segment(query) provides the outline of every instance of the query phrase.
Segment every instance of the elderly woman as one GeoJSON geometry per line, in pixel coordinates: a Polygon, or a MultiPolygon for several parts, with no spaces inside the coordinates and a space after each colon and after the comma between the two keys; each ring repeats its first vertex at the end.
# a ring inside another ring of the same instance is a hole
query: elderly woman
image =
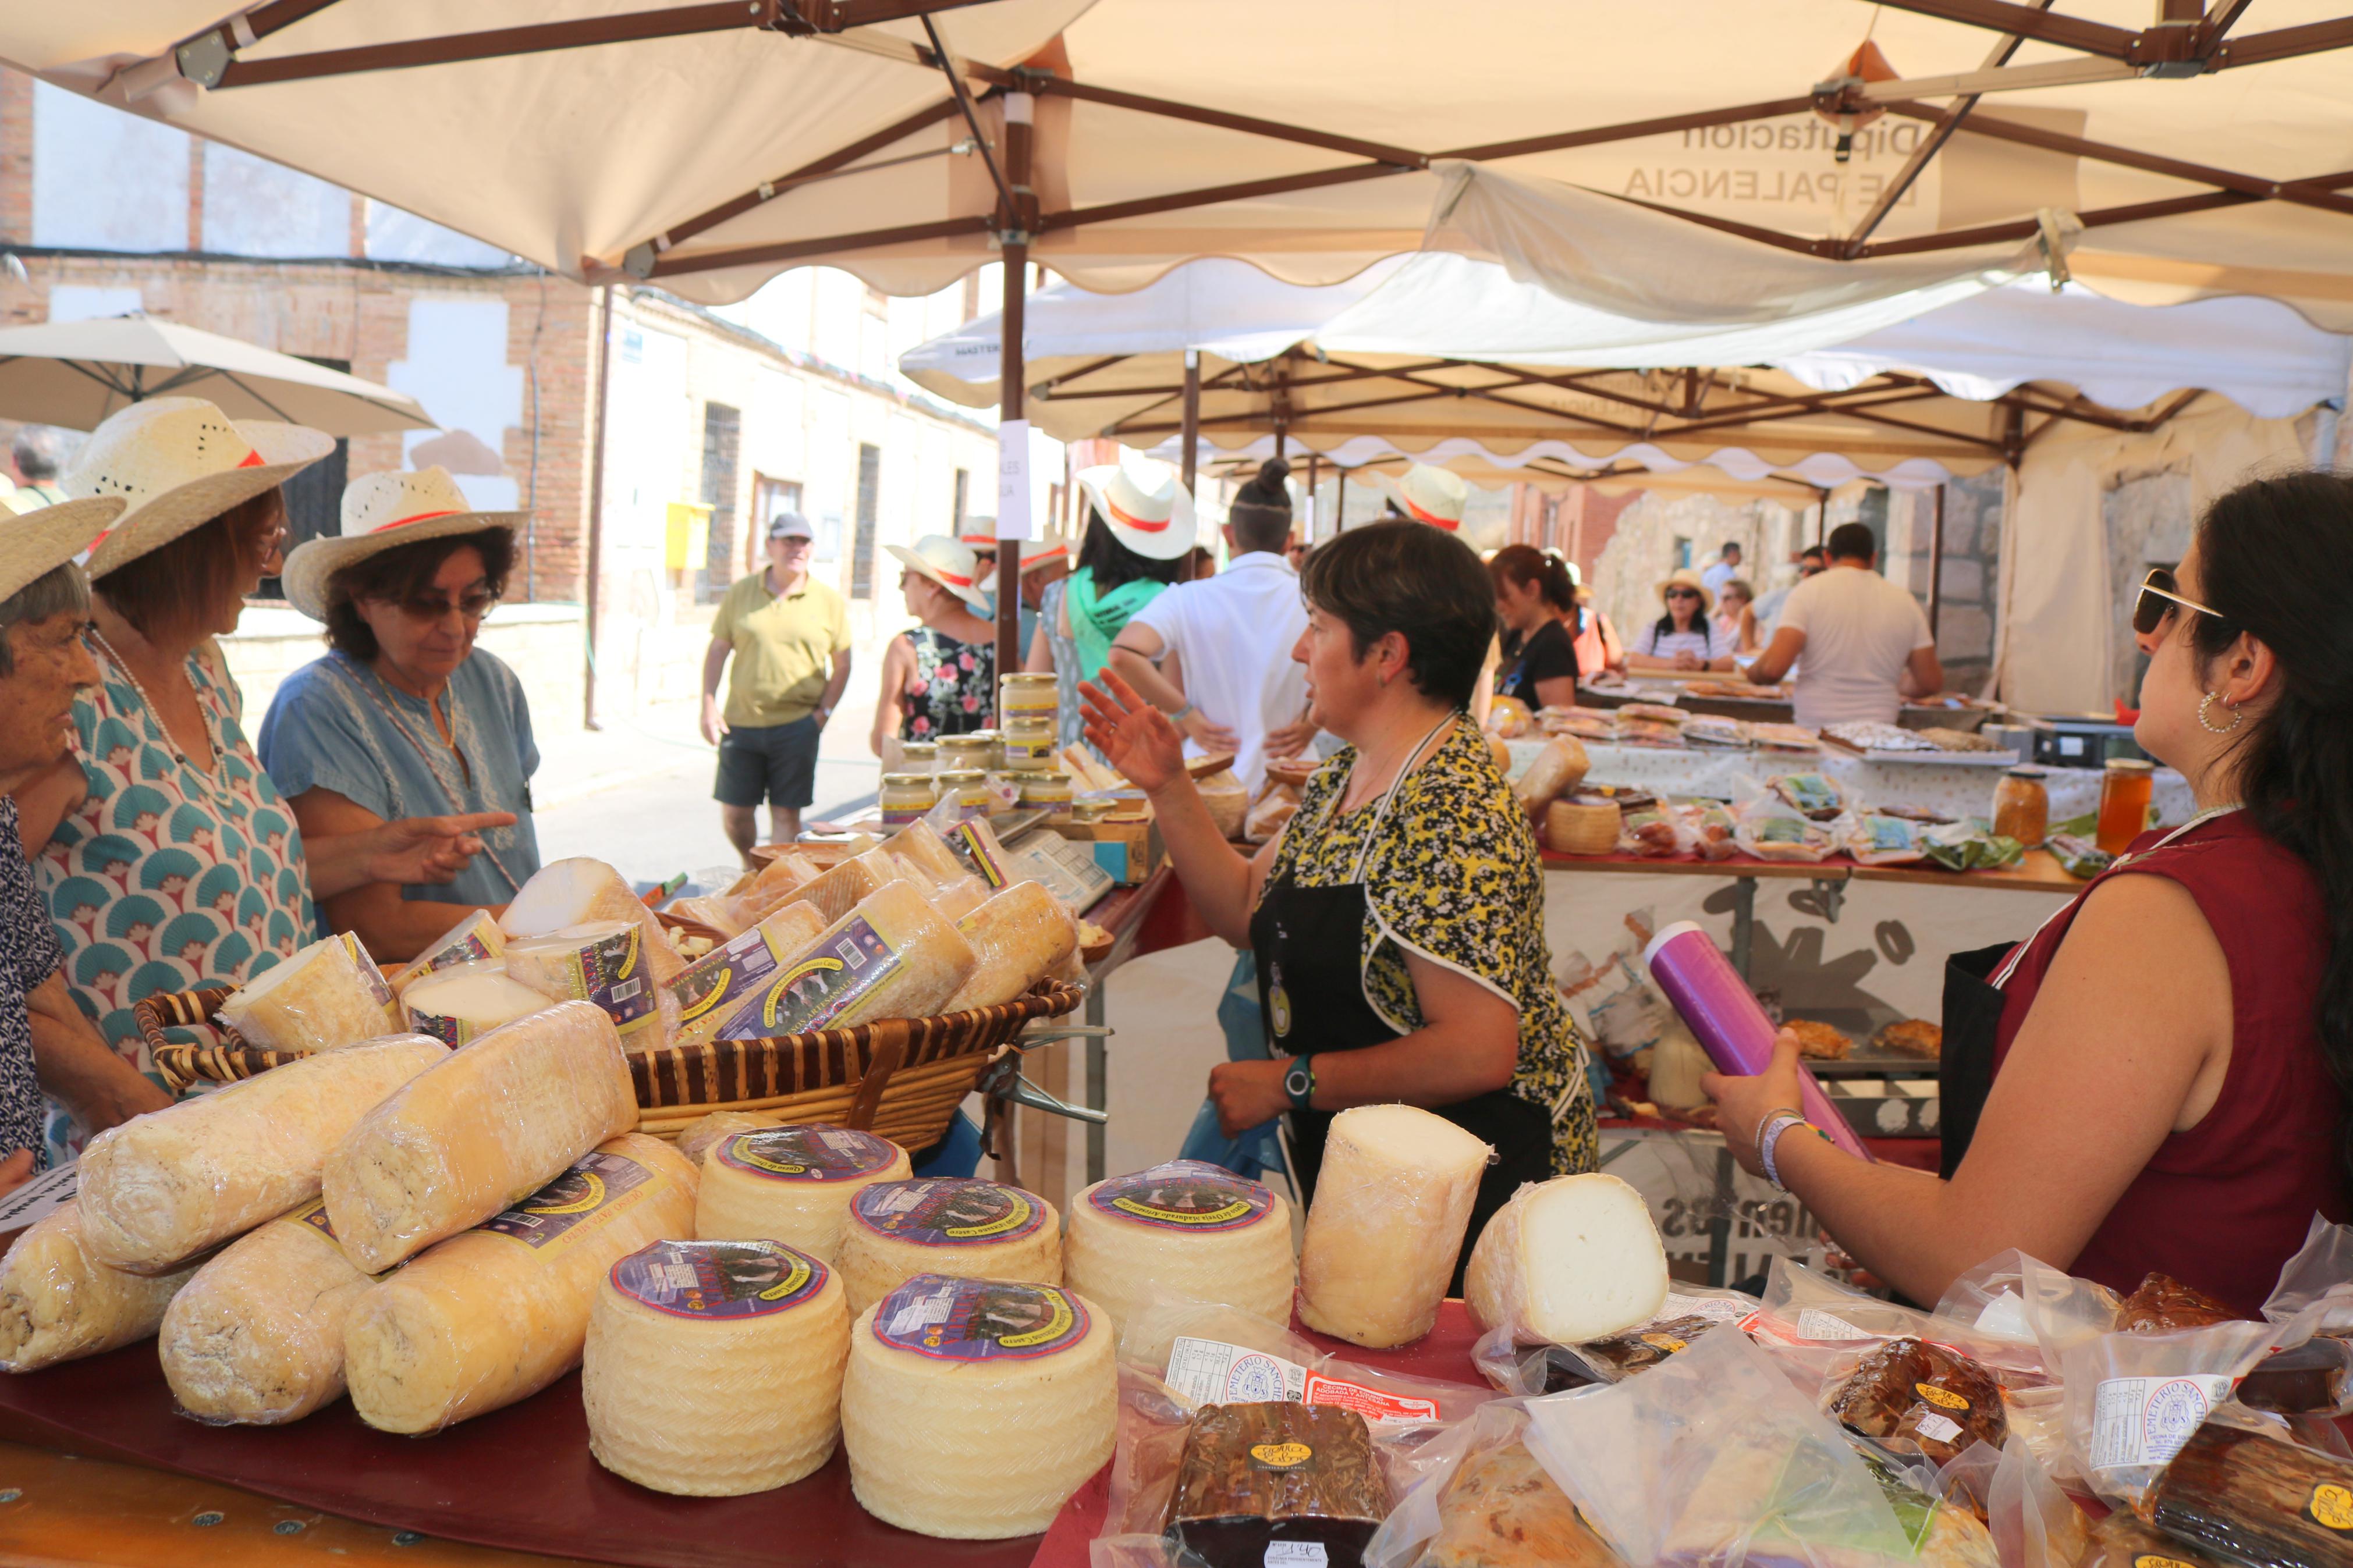
{"type": "Polygon", "coordinates": [[[903,565],[900,585],[908,610],[919,623],[892,639],[885,651],[870,745],[877,756],[894,756],[886,742],[934,740],[989,727],[996,703],[994,626],[978,613],[987,604],[977,586],[977,563],[968,545],[944,535],[925,535],[913,547],[885,546],[903,565]]]}
{"type": "Polygon", "coordinates": [[[526,696],[514,671],[475,642],[483,618],[501,599],[514,556],[513,533],[522,514],[475,510],[447,471],[438,468],[362,476],[344,491],[341,536],[309,540],[289,554],[283,579],[289,603],[325,626],[330,653],[296,671],[280,686],[259,731],[259,756],[306,837],[367,832],[400,817],[428,812],[483,816],[501,825],[480,829],[481,852],[447,883],[406,886],[378,878],[324,899],[328,925],[357,935],[380,960],[408,960],[474,908],[501,909],[540,866],[528,783],[538,763],[526,696]]]}

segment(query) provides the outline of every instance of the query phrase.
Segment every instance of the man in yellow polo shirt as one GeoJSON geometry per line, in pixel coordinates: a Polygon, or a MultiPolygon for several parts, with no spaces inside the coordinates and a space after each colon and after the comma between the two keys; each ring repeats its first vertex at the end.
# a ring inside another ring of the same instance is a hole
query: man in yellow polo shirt
{"type": "Polygon", "coordinates": [[[848,682],[851,663],[847,606],[839,594],[809,576],[812,531],[799,513],[784,510],[769,524],[767,567],[732,584],[714,616],[702,673],[702,731],[719,750],[714,797],[722,804],[724,831],[747,865],[756,837],[756,810],[764,796],[770,807],[771,842],[791,842],[800,831],[800,814],[812,801],[819,738],[848,682]],[[716,691],[731,654],[735,661],[723,713],[716,691]]]}

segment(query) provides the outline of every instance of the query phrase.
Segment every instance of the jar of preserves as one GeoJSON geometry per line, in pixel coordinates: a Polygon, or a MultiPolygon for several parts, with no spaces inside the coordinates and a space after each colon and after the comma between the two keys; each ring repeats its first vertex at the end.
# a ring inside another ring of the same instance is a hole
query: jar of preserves
{"type": "Polygon", "coordinates": [[[2148,810],[2153,797],[2153,764],[2144,759],[2109,758],[2105,764],[2095,834],[2097,848],[2113,857],[2127,851],[2133,840],[2147,829],[2148,810]]]}
{"type": "Polygon", "coordinates": [[[894,772],[881,775],[879,805],[884,826],[892,827],[902,826],[921,819],[935,804],[934,779],[929,772],[894,772]]]}
{"type": "Polygon", "coordinates": [[[1012,672],[999,677],[998,724],[1008,728],[1018,718],[1054,720],[1059,709],[1059,678],[1053,673],[1012,672]]]}
{"type": "Polygon", "coordinates": [[[938,742],[923,741],[912,741],[902,743],[902,771],[910,773],[930,774],[936,771],[938,764],[938,742]]]}
{"type": "Polygon", "coordinates": [[[1039,808],[1047,812],[1046,821],[1056,823],[1070,822],[1075,790],[1068,774],[1058,770],[1036,770],[1017,773],[1014,776],[1018,782],[1020,807],[1039,808]]]}
{"type": "Polygon", "coordinates": [[[1003,730],[1001,746],[1006,769],[1022,773],[1052,765],[1058,750],[1059,729],[1056,718],[1050,714],[1040,717],[1018,715],[1008,719],[1003,730]]]}
{"type": "Polygon", "coordinates": [[[959,735],[943,737],[937,743],[937,771],[991,770],[1000,766],[998,731],[980,730],[959,735]]]}
{"type": "Polygon", "coordinates": [[[940,802],[955,801],[964,815],[987,815],[997,804],[997,798],[989,786],[987,772],[977,768],[944,769],[934,775],[940,802]]]}
{"type": "Polygon", "coordinates": [[[2028,765],[2008,769],[1996,785],[1993,801],[1993,826],[1995,833],[2010,837],[2028,848],[2040,847],[2048,836],[2049,801],[2042,767],[2028,765]]]}

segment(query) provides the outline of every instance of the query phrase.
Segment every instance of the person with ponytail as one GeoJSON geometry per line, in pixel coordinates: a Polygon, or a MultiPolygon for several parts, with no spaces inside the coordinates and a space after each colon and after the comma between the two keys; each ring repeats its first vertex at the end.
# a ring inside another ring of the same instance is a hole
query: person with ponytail
{"type": "Polygon", "coordinates": [[[1941,1089],[1945,1153],[1938,1176],[1853,1159],[1810,1131],[1798,1110],[1797,1040],[1785,1030],[1769,1070],[1752,1078],[1707,1076],[1726,1137],[1742,1165],[1797,1194],[1861,1265],[1917,1301],[1934,1302],[1960,1272],[2010,1247],[2123,1292],[2161,1271],[2253,1318],[2316,1213],[2334,1223],[2353,1215],[2353,611],[2337,586],[2339,564],[2353,549],[2353,476],[2302,473],[2250,481],[2211,504],[2178,568],[2151,570],[2134,604],[2133,631],[2148,661],[2134,736],[2142,749],[2188,779],[2200,809],[2181,826],[2146,834],[2027,942],[1954,956],[1947,973],[1941,1089]]]}
{"type": "Polygon", "coordinates": [[[1574,706],[1580,665],[1569,626],[1577,620],[1576,587],[1566,563],[1558,555],[1525,544],[1512,544],[1498,550],[1487,564],[1494,584],[1498,617],[1504,627],[1501,661],[1494,675],[1494,694],[1513,697],[1531,709],[1574,706]]]}

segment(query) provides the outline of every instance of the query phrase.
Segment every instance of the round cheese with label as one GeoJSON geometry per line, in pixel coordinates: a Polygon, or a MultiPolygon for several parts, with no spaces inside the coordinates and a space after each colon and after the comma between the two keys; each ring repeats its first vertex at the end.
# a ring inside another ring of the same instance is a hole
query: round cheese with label
{"type": "Polygon", "coordinates": [[[1080,1295],[1050,1285],[923,1275],[903,1282],[865,1311],[854,1326],[842,1395],[842,1432],[856,1500],[875,1518],[935,1538],[1000,1539],[1043,1531],[1068,1500],[1113,1455],[1118,1404],[1113,1329],[1094,1306],[1080,1295]]]}
{"type": "Polygon", "coordinates": [[[704,1154],[695,1231],[701,1239],[762,1238],[783,1242],[831,1264],[839,1252],[850,1205],[860,1191],[876,1183],[901,1181],[911,1174],[907,1152],[897,1144],[870,1132],[835,1126],[791,1125],[736,1132],[722,1139],[704,1154]]]}
{"type": "Polygon", "coordinates": [[[733,1496],[785,1486],[821,1468],[834,1450],[850,1320],[839,1278],[818,1258],[770,1240],[659,1240],[618,1260],[606,1274],[588,1322],[581,1385],[594,1455],[607,1469],[655,1490],[694,1496],[733,1496]]]}
{"type": "Polygon", "coordinates": [[[1296,1275],[1289,1204],[1267,1188],[1215,1165],[1178,1160],[1082,1189],[1073,1201],[1064,1251],[1063,1282],[1102,1306],[1120,1327],[1163,1295],[1233,1307],[1276,1323],[1288,1323],[1296,1275]]]}
{"type": "Polygon", "coordinates": [[[921,1178],[869,1184],[854,1195],[838,1262],[853,1312],[862,1310],[902,1282],[921,1274],[1057,1284],[1062,1279],[1060,1215],[1045,1199],[1018,1188],[975,1179],[921,1178]]]}

